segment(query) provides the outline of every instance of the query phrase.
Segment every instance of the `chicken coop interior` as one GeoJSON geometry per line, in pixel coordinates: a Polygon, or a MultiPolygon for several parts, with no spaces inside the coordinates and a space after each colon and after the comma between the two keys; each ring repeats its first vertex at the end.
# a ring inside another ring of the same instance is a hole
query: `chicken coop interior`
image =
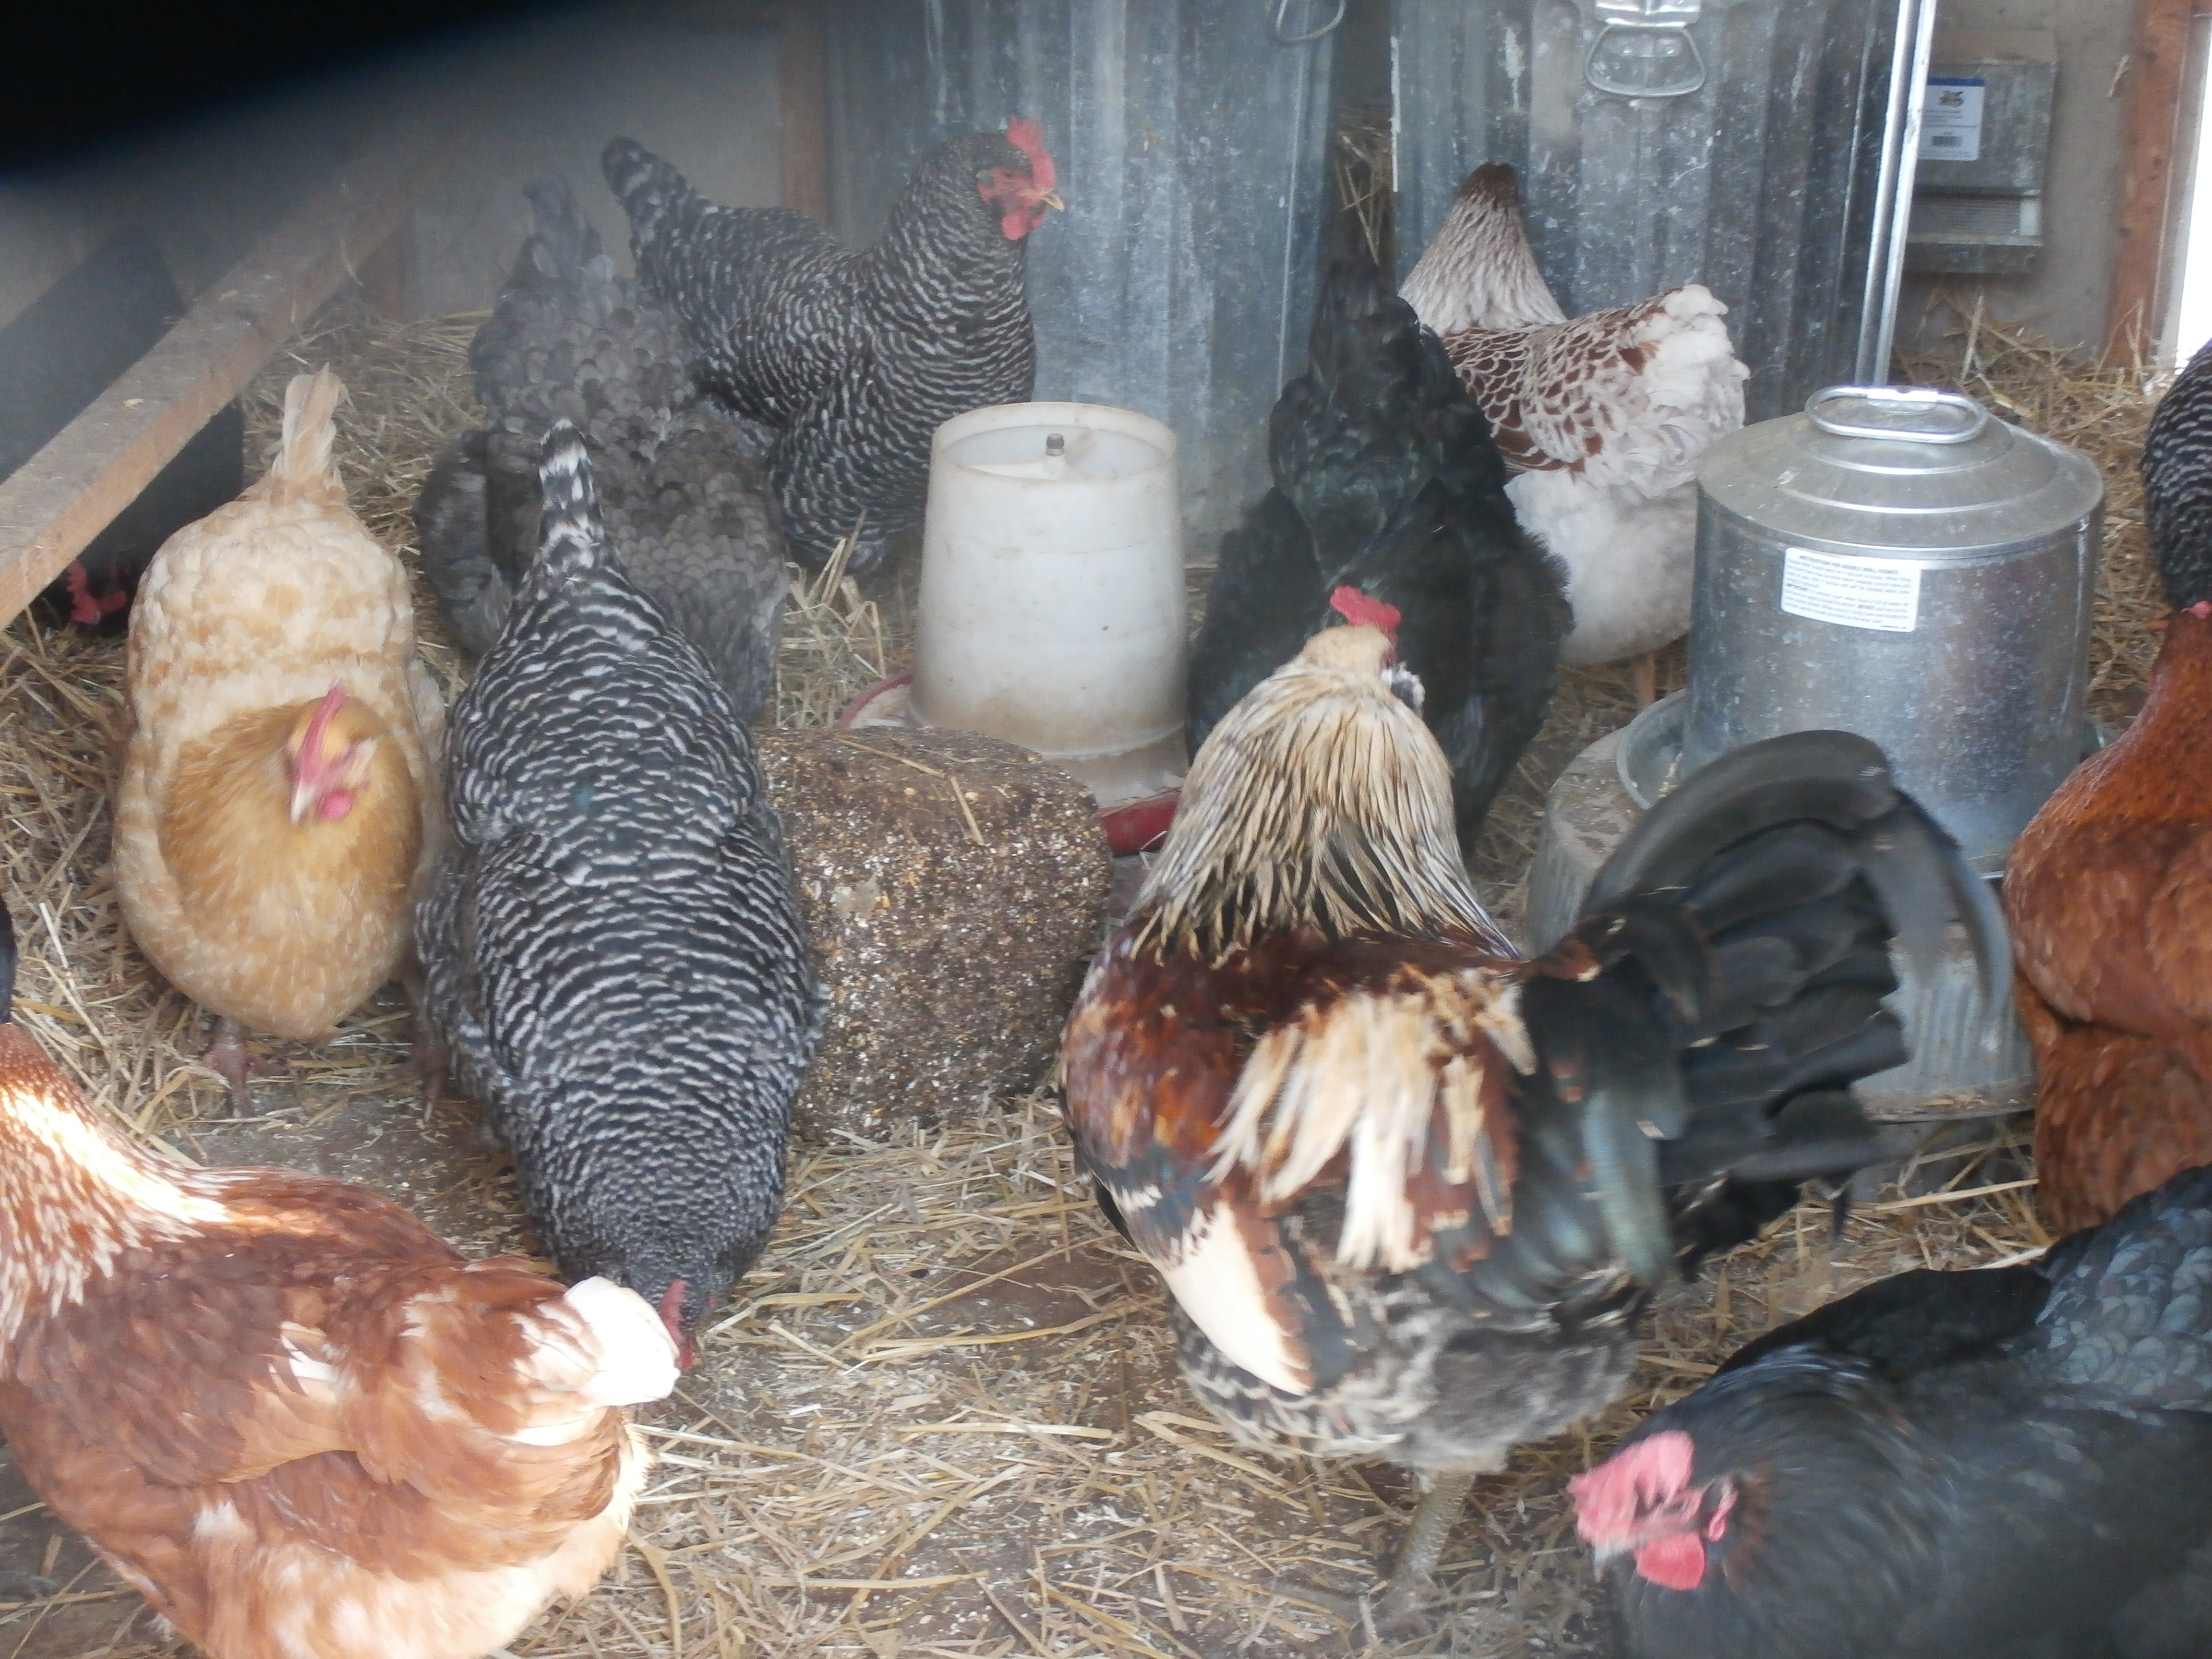
{"type": "Polygon", "coordinates": [[[2212,1651],[2212,991],[2199,976],[2212,779],[2193,683],[2211,644],[2212,248],[2212,16],[2180,0],[710,0],[331,14],[192,93],[166,75],[276,9],[209,0],[91,99],[94,28],[40,46],[0,147],[0,871],[14,970],[0,1034],[0,1659],[1291,1659],[1291,1656],[2167,1659],[2212,1651]],[[1825,1366],[1842,1402],[1922,1437],[1875,1474],[1782,1441],[1791,1378],[1825,1366]]]}

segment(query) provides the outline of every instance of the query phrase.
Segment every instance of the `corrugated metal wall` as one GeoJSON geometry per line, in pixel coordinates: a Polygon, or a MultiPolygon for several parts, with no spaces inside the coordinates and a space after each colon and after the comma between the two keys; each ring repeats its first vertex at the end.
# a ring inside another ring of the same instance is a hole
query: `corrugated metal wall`
{"type": "Polygon", "coordinates": [[[1746,415],[1753,422],[1796,409],[1814,389],[1851,378],[1871,234],[1898,0],[1662,0],[1639,7],[1627,0],[1395,0],[1399,249],[1405,269],[1419,255],[1467,172],[1489,160],[1520,167],[1532,241],[1546,276],[1569,313],[1634,301],[1689,281],[1704,282],[1733,308],[1729,321],[1738,356],[1752,368],[1746,415]],[[1651,85],[1702,69],[1702,84],[1679,95],[1629,96],[1593,84],[1633,70],[1640,59],[1651,85]],[[1622,29],[1619,19],[1689,20],[1680,31],[1622,29]],[[1603,34],[1605,50],[1594,78],[1589,61],[1603,34]]]}
{"type": "Polygon", "coordinates": [[[1030,114],[1042,119],[1068,207],[1033,236],[1028,286],[1040,344],[1036,396],[1120,404],[1164,420],[1180,437],[1186,522],[1200,554],[1268,483],[1263,449],[1267,415],[1284,380],[1302,365],[1322,232],[1333,90],[1334,34],[1293,45],[1282,39],[1328,22],[1333,0],[1289,0],[1279,27],[1276,0],[832,0],[828,7],[834,216],[847,239],[872,239],[917,156],[943,137],[1030,114]]]}

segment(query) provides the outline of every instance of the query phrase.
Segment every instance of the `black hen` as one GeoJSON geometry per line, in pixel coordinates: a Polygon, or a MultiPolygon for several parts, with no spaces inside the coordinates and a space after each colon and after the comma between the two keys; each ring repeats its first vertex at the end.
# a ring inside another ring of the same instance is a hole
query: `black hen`
{"type": "Polygon", "coordinates": [[[1030,398],[1036,347],[1023,285],[1028,234],[1058,201],[1052,163],[1035,121],[1014,120],[1005,132],[955,137],[925,156],[875,245],[848,250],[812,220],[783,209],[726,209],[703,200],[675,168],[626,137],[612,140],[603,157],[607,180],[629,214],[640,277],[677,309],[696,342],[702,379],[740,413],[779,429],[769,465],[784,526],[799,557],[818,569],[842,537],[860,530],[851,566],[863,571],[880,558],[889,536],[921,524],[932,437],[941,422],[977,408],[1030,398]]]}
{"type": "Polygon", "coordinates": [[[1753,1343],[1700,1390],[1641,1425],[1610,1461],[1574,1482],[1580,1530],[1608,1567],[1625,1654],[1634,1659],[2185,1659],[2212,1651],[2212,1170],[2195,1169],[2130,1203],[2104,1226],[2073,1235],[2039,1264],[1993,1272],[1912,1273],[1875,1285],[1753,1343]]]}
{"type": "Polygon", "coordinates": [[[1424,686],[1423,714],[1452,765],[1455,815],[1462,843],[1470,842],[1510,769],[1540,728],[1551,696],[1559,647],[1572,623],[1562,568],[1519,529],[1505,491],[1507,473],[1480,405],[1462,384],[1441,343],[1385,284],[1363,240],[1346,229],[1333,255],[1310,334],[1308,372],[1285,386],[1269,419],[1269,459],[1275,486],[1224,539],[1188,674],[1188,735],[1194,754],[1217,720],[1328,621],[1331,593],[1346,585],[1397,610],[1399,655],[1424,686]]]}
{"type": "Polygon", "coordinates": [[[618,275],[565,182],[551,179],[528,186],[532,228],[492,315],[478,331],[470,354],[488,425],[449,440],[426,482],[415,514],[427,572],[458,642],[477,656],[489,651],[538,547],[540,514],[539,449],[552,422],[566,419],[586,438],[605,525],[626,572],[701,651],[746,723],[758,719],[771,695],[787,577],[782,544],[757,461],[757,446],[732,417],[701,396],[692,379],[690,342],[673,313],[618,275]]]}
{"type": "Polygon", "coordinates": [[[612,1278],[655,1303],[680,1340],[758,1255],[780,1208],[790,1106],[818,1035],[822,995],[810,965],[782,836],[745,731],[701,655],[618,568],[594,506],[584,445],[571,428],[558,425],[545,444],[544,550],[518,590],[503,632],[451,713],[448,766],[453,838],[417,919],[430,1021],[453,1050],[459,1077],[513,1148],[528,1214],[563,1274],[612,1278]]]}
{"type": "Polygon", "coordinates": [[[1452,828],[1448,769],[1379,629],[1329,629],[1229,714],[1194,760],[1175,825],[1127,921],[1095,963],[1071,1019],[1062,1054],[1067,1115],[1080,1158],[1176,1298],[1181,1365],[1196,1395],[1241,1438],[1269,1449],[1390,1459],[1431,1482],[1401,1558],[1393,1607],[1409,1607],[1475,1474],[1500,1468],[1514,1446],[1565,1431],[1614,1399],[1635,1361],[1638,1316],[1677,1261],[1742,1237],[1739,1224],[1778,1206],[1745,1198],[1875,1161],[1881,1146],[1847,1088],[1903,1059],[1889,945],[1928,963],[1957,918],[1977,939],[1984,985],[2002,984],[2002,933],[1988,893],[1932,820],[1893,787],[1879,750],[1844,732],[1799,733],[1737,750],[1697,773],[1647,815],[1607,867],[1586,915],[1553,951],[1522,961],[1496,936],[1468,885],[1452,828]]]}

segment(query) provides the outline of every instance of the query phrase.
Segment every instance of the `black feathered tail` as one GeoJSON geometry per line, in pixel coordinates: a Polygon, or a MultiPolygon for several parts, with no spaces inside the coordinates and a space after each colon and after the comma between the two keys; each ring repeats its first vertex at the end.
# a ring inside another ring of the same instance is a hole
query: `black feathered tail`
{"type": "Polygon", "coordinates": [[[1583,920],[1540,963],[1522,1007],[1555,1094],[1582,1102],[1585,1147],[1609,1231],[1638,1277],[1652,1278],[1677,1250],[1691,1257],[1739,1242],[1792,1200],[1802,1180],[1844,1175],[1884,1156],[1879,1136],[1848,1092],[1852,1084],[1905,1060],[1905,1032],[1881,1000],[1897,987],[1890,947],[1929,969],[1955,924],[1973,948],[1985,997],[2003,994],[2008,951],[1996,903],[1948,836],[1893,783],[1879,748],[1847,732],[1795,733],[1736,750],[1697,774],[1646,816],[1598,877],[1583,920]]]}

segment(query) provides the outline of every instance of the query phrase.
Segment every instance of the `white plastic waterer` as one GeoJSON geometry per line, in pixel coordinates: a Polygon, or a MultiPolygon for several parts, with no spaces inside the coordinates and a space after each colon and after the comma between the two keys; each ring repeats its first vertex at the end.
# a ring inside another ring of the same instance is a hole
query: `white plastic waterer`
{"type": "Polygon", "coordinates": [[[1184,772],[1185,595],[1175,434],[1159,422],[1124,409],[1076,403],[1033,403],[983,408],[944,423],[934,437],[924,537],[911,710],[924,724],[975,731],[1031,749],[1079,777],[1106,810],[1161,793],[1184,772]]]}

